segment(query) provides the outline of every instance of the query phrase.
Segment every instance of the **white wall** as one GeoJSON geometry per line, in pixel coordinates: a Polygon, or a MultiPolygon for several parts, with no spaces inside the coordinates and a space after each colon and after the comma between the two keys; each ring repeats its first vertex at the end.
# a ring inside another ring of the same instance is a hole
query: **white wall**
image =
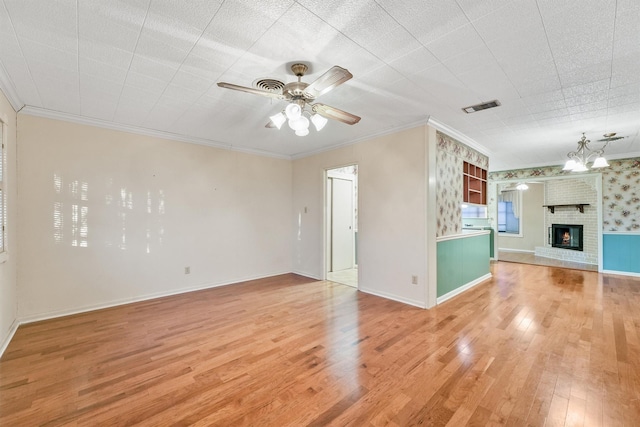
{"type": "MultiPolygon", "coordinates": [[[[358,262],[360,290],[423,307],[427,300],[427,255],[426,251],[427,191],[427,138],[433,138],[435,143],[435,131],[429,132],[426,125],[293,161],[293,210],[294,222],[293,267],[295,272],[317,278],[323,278],[325,273],[323,260],[324,240],[323,214],[324,204],[324,170],[351,164],[358,164],[358,262]],[[419,285],[411,285],[411,275],[418,275],[419,285]]],[[[435,227],[432,235],[435,242],[435,227]]]]}
{"type": "Polygon", "coordinates": [[[3,138],[6,152],[5,167],[3,178],[5,189],[5,197],[7,212],[5,238],[5,246],[6,254],[2,255],[3,261],[0,265],[0,356],[17,326],[17,290],[16,271],[17,249],[17,225],[16,220],[17,216],[16,155],[16,113],[2,92],[0,90],[0,118],[4,123],[5,130],[3,138]]]}
{"type": "Polygon", "coordinates": [[[21,319],[32,320],[130,301],[283,273],[291,271],[291,239],[292,167],[290,161],[183,143],[20,114],[18,118],[19,140],[18,151],[19,217],[18,314],[21,319]],[[192,274],[183,273],[188,265],[192,274]]]}
{"type": "Polygon", "coordinates": [[[502,233],[498,233],[498,245],[499,249],[534,252],[536,246],[544,246],[546,233],[545,223],[545,212],[547,209],[543,207],[544,203],[544,183],[527,183],[529,189],[522,192],[522,204],[521,208],[522,216],[522,225],[521,236],[509,236],[502,233]]]}

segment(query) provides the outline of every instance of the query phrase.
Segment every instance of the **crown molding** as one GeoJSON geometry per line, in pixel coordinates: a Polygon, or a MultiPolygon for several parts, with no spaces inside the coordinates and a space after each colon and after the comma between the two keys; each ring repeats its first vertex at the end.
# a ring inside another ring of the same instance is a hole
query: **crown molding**
{"type": "Polygon", "coordinates": [[[292,155],[291,158],[294,160],[318,154],[358,143],[364,141],[414,128],[423,125],[429,125],[455,139],[483,154],[490,158],[492,152],[474,140],[460,132],[434,118],[433,116],[426,116],[425,118],[408,124],[392,128],[343,143],[333,145],[315,150],[292,155]]]}
{"type": "Polygon", "coordinates": [[[490,158],[491,158],[492,152],[488,149],[471,138],[447,125],[441,122],[432,116],[430,116],[427,124],[459,141],[490,158]]]}
{"type": "Polygon", "coordinates": [[[343,143],[335,144],[315,150],[300,153],[289,156],[266,151],[246,148],[223,143],[218,141],[203,138],[191,137],[168,132],[149,129],[136,126],[112,122],[94,118],[90,118],[68,113],[64,113],[33,106],[25,106],[17,110],[20,114],[24,114],[51,119],[91,126],[159,138],[211,147],[267,157],[289,160],[295,160],[352,145],[365,141],[425,125],[429,125],[453,138],[490,157],[490,151],[462,133],[444,124],[431,116],[427,116],[420,120],[404,125],[391,128],[343,143]]]}
{"type": "Polygon", "coordinates": [[[336,149],[352,145],[365,141],[384,136],[410,129],[427,124],[429,119],[429,115],[426,118],[404,125],[388,129],[359,138],[345,142],[310,151],[307,151],[292,155],[290,159],[295,160],[311,156],[336,149]]]}
{"type": "Polygon", "coordinates": [[[1,61],[0,64],[0,88],[13,108],[16,112],[23,108],[25,104],[22,101],[18,95],[14,85],[10,79],[9,80],[8,74],[1,61]]]}
{"type": "Polygon", "coordinates": [[[240,147],[213,140],[203,138],[191,137],[168,132],[150,129],[92,118],[30,106],[25,106],[18,113],[51,119],[108,129],[141,135],[188,143],[229,150],[249,154],[288,160],[291,160],[291,156],[278,154],[266,151],[240,147]]]}

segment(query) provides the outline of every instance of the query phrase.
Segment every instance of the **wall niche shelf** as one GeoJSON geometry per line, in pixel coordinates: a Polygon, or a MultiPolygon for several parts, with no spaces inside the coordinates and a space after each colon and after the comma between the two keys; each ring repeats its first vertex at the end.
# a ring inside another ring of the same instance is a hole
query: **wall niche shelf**
{"type": "Polygon", "coordinates": [[[543,205],[543,207],[547,207],[549,211],[553,214],[555,213],[555,208],[562,207],[574,207],[582,213],[584,213],[584,207],[586,206],[590,206],[590,204],[585,204],[575,203],[573,204],[561,204],[547,205],[543,205]]]}
{"type": "Polygon", "coordinates": [[[467,162],[463,162],[463,202],[482,205],[486,205],[487,185],[487,172],[486,170],[467,162]]]}

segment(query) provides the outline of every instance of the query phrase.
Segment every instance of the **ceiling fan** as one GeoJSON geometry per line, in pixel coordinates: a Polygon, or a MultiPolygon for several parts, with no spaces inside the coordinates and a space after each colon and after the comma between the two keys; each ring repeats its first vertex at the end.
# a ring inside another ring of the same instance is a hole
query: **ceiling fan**
{"type": "Polygon", "coordinates": [[[283,110],[270,117],[270,122],[264,127],[271,128],[276,127],[279,129],[286,120],[290,126],[298,136],[306,136],[309,132],[310,119],[319,132],[330,118],[351,125],[358,123],[361,118],[345,111],[320,103],[313,103],[316,98],[354,77],[347,69],[337,66],[331,68],[310,84],[300,81],[308,70],[308,65],[301,63],[296,63],[290,66],[292,71],[297,77],[297,81],[286,83],[271,79],[257,81],[258,88],[252,88],[224,82],[216,83],[220,87],[249,93],[289,102],[283,110]]]}

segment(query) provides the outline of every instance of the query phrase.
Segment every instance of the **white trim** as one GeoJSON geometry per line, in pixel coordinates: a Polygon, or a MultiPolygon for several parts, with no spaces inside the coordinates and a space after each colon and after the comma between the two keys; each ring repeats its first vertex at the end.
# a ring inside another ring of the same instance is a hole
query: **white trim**
{"type": "Polygon", "coordinates": [[[602,234],[605,235],[640,235],[640,232],[636,231],[603,231],[602,234]]]}
{"type": "Polygon", "coordinates": [[[11,341],[21,323],[18,319],[14,319],[6,337],[3,340],[0,346],[0,358],[1,358],[11,341]]]}
{"type": "Polygon", "coordinates": [[[603,176],[601,172],[593,174],[597,177],[595,178],[596,200],[596,208],[597,228],[596,233],[597,255],[597,260],[598,272],[602,272],[604,263],[603,236],[603,223],[604,219],[603,204],[603,190],[602,186],[603,182],[603,176]]]}
{"type": "Polygon", "coordinates": [[[640,277],[640,273],[611,270],[602,270],[601,273],[606,274],[620,275],[627,276],[636,277],[640,277]]]}
{"type": "MultiPolygon", "coordinates": [[[[165,139],[201,145],[268,157],[291,160],[296,160],[376,138],[414,128],[423,125],[429,125],[453,138],[490,157],[489,150],[472,139],[428,115],[423,119],[407,124],[391,128],[342,143],[335,144],[312,151],[308,151],[292,155],[279,154],[267,151],[240,147],[218,141],[202,138],[193,137],[162,131],[144,128],[136,126],[123,124],[67,113],[21,104],[17,107],[9,94],[5,93],[17,112],[40,117],[75,123],[165,139]]],[[[2,71],[0,68],[0,89],[3,89],[2,83],[2,71]]]]}
{"type": "Polygon", "coordinates": [[[459,141],[490,158],[492,154],[490,150],[480,144],[471,138],[447,125],[441,122],[437,119],[432,116],[429,116],[427,124],[431,126],[453,138],[459,141]]]}
{"type": "Polygon", "coordinates": [[[366,141],[380,137],[415,128],[422,125],[426,125],[428,121],[428,115],[427,118],[401,126],[391,128],[352,140],[317,149],[318,150],[308,151],[292,155],[290,159],[295,160],[311,156],[344,147],[356,144],[360,142],[366,141]]]}
{"type": "Polygon", "coordinates": [[[526,253],[535,254],[535,251],[533,250],[515,249],[507,248],[498,248],[498,251],[505,252],[524,253],[526,253]]]}
{"type": "Polygon", "coordinates": [[[492,278],[492,274],[489,273],[476,279],[466,284],[461,286],[450,292],[442,296],[437,298],[437,304],[440,304],[447,300],[452,298],[473,287],[487,280],[492,278]]]}
{"type": "Polygon", "coordinates": [[[466,238],[477,237],[477,236],[490,234],[491,230],[477,230],[471,231],[465,233],[452,235],[442,236],[436,238],[436,242],[440,242],[445,241],[466,238]]]}
{"type": "Polygon", "coordinates": [[[24,107],[24,102],[20,99],[13,83],[9,77],[4,65],[0,61],[0,88],[8,100],[15,112],[24,107]]]}
{"type": "MultiPolygon", "coordinates": [[[[333,167],[329,167],[322,170],[323,175],[322,180],[322,188],[323,200],[322,204],[323,220],[322,232],[323,238],[323,267],[322,280],[328,280],[330,257],[330,242],[331,244],[330,231],[332,202],[328,191],[329,179],[337,178],[351,181],[354,206],[352,221],[353,221],[353,251],[352,255],[353,263],[352,268],[357,268],[356,249],[357,244],[356,239],[357,225],[355,215],[359,210],[359,198],[356,196],[354,182],[358,181],[359,167],[359,162],[350,162],[341,166],[333,167]],[[347,174],[332,172],[333,170],[347,167],[355,165],[356,174],[347,174]]],[[[355,288],[358,289],[359,279],[359,275],[355,288]]]]}
{"type": "MultiPolygon", "coordinates": [[[[294,274],[310,278],[316,280],[321,281],[326,280],[318,276],[318,275],[306,272],[298,271],[299,270],[295,270],[290,272],[292,273],[290,274],[294,274]]],[[[285,274],[287,273],[282,273],[285,274]]]]}
{"type": "Polygon", "coordinates": [[[202,138],[192,137],[130,125],[123,124],[92,118],[30,106],[26,106],[19,112],[30,115],[57,120],[125,132],[153,137],[206,146],[262,156],[282,159],[291,160],[291,156],[278,154],[271,152],[261,150],[245,148],[228,144],[213,140],[202,138]]]}
{"type": "Polygon", "coordinates": [[[426,143],[425,156],[426,173],[425,192],[425,206],[424,225],[425,235],[424,240],[426,260],[424,276],[426,279],[424,282],[424,292],[425,308],[429,309],[437,305],[437,300],[437,215],[437,141],[437,130],[433,127],[427,126],[425,130],[426,143]]]}
{"type": "Polygon", "coordinates": [[[236,279],[231,282],[213,283],[205,284],[192,287],[144,295],[138,297],[126,298],[103,303],[86,306],[74,309],[61,310],[29,316],[19,318],[20,325],[66,316],[83,313],[134,303],[181,294],[219,287],[237,284],[249,281],[256,280],[285,274],[289,274],[293,272],[284,272],[280,273],[274,273],[262,276],[250,277],[236,279]]]}
{"type": "MultiPolygon", "coordinates": [[[[564,162],[560,164],[556,161],[552,161],[550,162],[534,163],[532,164],[507,168],[492,170],[487,171],[490,173],[497,173],[509,171],[515,171],[525,169],[533,169],[549,167],[557,167],[562,169],[564,165],[564,162]]],[[[622,154],[613,154],[611,155],[607,153],[606,156],[607,160],[622,160],[636,157],[640,157],[640,151],[633,152],[622,154]]],[[[584,174],[582,173],[574,173],[570,176],[574,177],[578,177],[584,174]]],[[[541,177],[535,177],[535,181],[543,178],[541,177]]],[[[592,172],[587,172],[586,174],[590,174],[592,172]]]]}
{"type": "MultiPolygon", "coordinates": [[[[501,231],[497,232],[496,231],[496,235],[500,237],[520,238],[524,237],[522,233],[516,234],[517,233],[512,233],[501,231]]],[[[519,219],[521,222],[520,218],[519,219]]]]}
{"type": "Polygon", "coordinates": [[[401,297],[394,294],[387,293],[360,287],[358,290],[363,292],[369,294],[387,299],[406,304],[421,308],[426,308],[424,301],[422,301],[401,297]]]}

